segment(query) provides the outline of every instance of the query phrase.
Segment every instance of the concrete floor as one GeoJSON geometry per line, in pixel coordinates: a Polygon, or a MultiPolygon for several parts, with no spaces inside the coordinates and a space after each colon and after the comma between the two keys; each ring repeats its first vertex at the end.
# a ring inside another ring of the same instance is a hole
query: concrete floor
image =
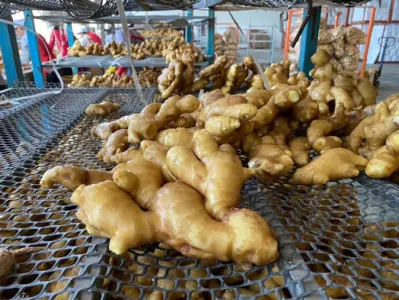
{"type": "MultiPolygon", "coordinates": [[[[399,64],[393,64],[389,63],[391,64],[384,64],[381,77],[380,78],[379,94],[378,95],[377,100],[380,101],[384,100],[387,97],[395,93],[399,93],[399,64]]],[[[367,69],[372,68],[378,68],[378,65],[369,65],[368,64],[367,69]]]]}
{"type": "MultiPolygon", "coordinates": [[[[382,101],[387,97],[395,93],[399,93],[399,64],[388,63],[390,64],[384,64],[380,80],[379,93],[376,101],[382,101]]],[[[269,54],[259,50],[254,52],[255,56],[261,64],[269,64],[270,61],[269,54]]],[[[283,60],[284,56],[284,49],[275,49],[273,53],[273,62],[277,62],[283,60]]],[[[247,55],[247,49],[239,49],[238,61],[241,61],[243,57],[247,55]]],[[[379,65],[377,64],[371,64],[367,65],[367,69],[376,68],[378,69],[379,65]]]]}

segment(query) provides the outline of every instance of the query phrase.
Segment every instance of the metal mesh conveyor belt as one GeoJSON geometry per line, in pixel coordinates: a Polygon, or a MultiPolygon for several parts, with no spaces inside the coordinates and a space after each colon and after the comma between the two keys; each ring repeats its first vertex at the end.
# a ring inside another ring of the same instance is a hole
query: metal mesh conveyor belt
{"type": "MultiPolygon", "coordinates": [[[[385,181],[371,180],[363,175],[356,179],[330,183],[326,186],[291,186],[285,177],[273,184],[265,186],[252,180],[245,185],[242,204],[256,210],[270,222],[277,234],[280,247],[280,257],[277,262],[266,266],[249,266],[185,258],[175,251],[160,245],[131,251],[122,257],[109,252],[107,240],[88,235],[83,224],[75,217],[76,207],[70,203],[70,192],[63,188],[43,189],[39,188],[39,180],[46,170],[57,165],[70,164],[90,168],[111,170],[112,166],[104,163],[95,157],[101,146],[101,142],[90,135],[90,129],[93,125],[141,110],[137,96],[133,91],[69,89],[56,96],[52,96],[0,118],[0,155],[0,244],[11,249],[28,246],[45,246],[45,250],[35,254],[19,257],[15,271],[8,277],[0,278],[0,299],[20,298],[45,299],[87,299],[121,299],[153,297],[159,299],[232,299],[240,297],[254,299],[285,299],[289,298],[320,299],[331,297],[343,299],[398,299],[399,285],[399,190],[396,185],[385,181]],[[121,110],[107,118],[87,117],[83,113],[88,104],[107,99],[121,104],[121,110]]],[[[145,90],[146,99],[153,99],[154,90],[145,90]]]]}

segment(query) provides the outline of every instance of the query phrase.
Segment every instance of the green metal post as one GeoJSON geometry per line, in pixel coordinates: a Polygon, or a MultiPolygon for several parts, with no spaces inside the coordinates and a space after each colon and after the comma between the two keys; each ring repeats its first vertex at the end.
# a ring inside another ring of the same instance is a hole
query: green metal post
{"type": "MultiPolygon", "coordinates": [[[[301,41],[299,59],[298,67],[300,71],[304,72],[309,78],[309,72],[314,66],[311,61],[311,56],[315,53],[317,49],[318,35],[320,21],[321,11],[321,6],[313,7],[312,18],[311,16],[303,31],[301,37],[301,41]]],[[[303,15],[303,19],[305,19],[308,10],[304,9],[303,15]]]]}

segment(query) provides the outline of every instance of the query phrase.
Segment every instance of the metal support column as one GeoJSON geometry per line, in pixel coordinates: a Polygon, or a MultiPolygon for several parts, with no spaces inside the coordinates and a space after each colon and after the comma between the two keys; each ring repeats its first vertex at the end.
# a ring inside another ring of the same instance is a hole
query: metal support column
{"type": "MultiPolygon", "coordinates": [[[[185,27],[185,38],[187,43],[191,43],[193,42],[192,33],[193,35],[192,29],[192,25],[185,27]]],[[[192,17],[193,15],[193,10],[187,10],[186,12],[186,16],[188,17],[192,17]]]]}
{"type": "MultiPolygon", "coordinates": [[[[44,82],[45,82],[42,69],[42,65],[39,48],[38,37],[34,34],[35,30],[34,21],[32,11],[28,10],[24,12],[25,22],[25,26],[31,30],[26,30],[27,37],[28,41],[28,45],[32,66],[35,84],[36,88],[44,88],[44,82]]],[[[47,50],[50,52],[50,49],[47,50]]]]}
{"type": "MultiPolygon", "coordinates": [[[[67,23],[66,25],[67,37],[68,42],[68,46],[71,47],[74,45],[75,39],[72,28],[72,24],[71,23],[67,23]]],[[[78,70],[75,66],[73,69],[72,67],[73,74],[77,74],[78,72],[78,70]]]]}
{"type": "Polygon", "coordinates": [[[106,37],[104,25],[103,25],[98,26],[100,27],[100,35],[102,43],[102,46],[104,46],[106,42],[106,37]]]}
{"type": "Polygon", "coordinates": [[[209,16],[208,23],[208,33],[207,50],[206,55],[208,59],[210,64],[213,63],[214,57],[214,44],[215,24],[215,13],[213,9],[211,8],[209,8],[208,13],[208,18],[209,16]]]}
{"type": "MultiPolygon", "coordinates": [[[[0,48],[2,52],[3,59],[5,71],[7,79],[8,87],[12,87],[16,81],[23,81],[24,79],[20,58],[19,57],[18,46],[14,28],[13,26],[4,23],[0,23],[0,48]]],[[[9,16],[4,18],[12,22],[11,16],[9,16]]]]}
{"type": "MultiPolygon", "coordinates": [[[[305,72],[309,78],[309,72],[314,66],[311,61],[311,56],[315,53],[317,49],[318,35],[319,27],[321,12],[321,6],[313,7],[313,11],[309,20],[305,27],[301,36],[301,41],[299,58],[299,62],[298,66],[300,71],[305,72]]],[[[303,19],[305,19],[308,10],[304,9],[303,15],[303,19]]]]}

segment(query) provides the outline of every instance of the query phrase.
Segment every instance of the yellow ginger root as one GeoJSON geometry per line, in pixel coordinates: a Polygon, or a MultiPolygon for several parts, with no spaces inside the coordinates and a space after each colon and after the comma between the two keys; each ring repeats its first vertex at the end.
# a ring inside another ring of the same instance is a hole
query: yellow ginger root
{"type": "Polygon", "coordinates": [[[247,92],[251,92],[259,90],[264,90],[265,88],[264,83],[262,77],[258,74],[256,75],[255,75],[251,78],[251,82],[250,83],[251,87],[247,90],[247,92]]]}
{"type": "Polygon", "coordinates": [[[235,118],[241,121],[249,120],[255,116],[257,112],[256,106],[247,103],[247,101],[245,97],[238,95],[232,96],[227,96],[223,98],[219,99],[215,102],[203,108],[198,118],[197,122],[197,126],[204,125],[207,119],[213,116],[227,116],[235,118]]]}
{"type": "MultiPolygon", "coordinates": [[[[240,263],[248,262],[260,265],[266,264],[278,258],[277,243],[272,230],[264,219],[256,213],[247,209],[238,209],[231,211],[220,221],[213,220],[205,209],[203,199],[199,193],[184,183],[169,183],[160,188],[151,198],[148,211],[142,211],[129,194],[125,192],[113,181],[109,180],[98,184],[80,187],[73,193],[71,201],[79,206],[77,216],[85,224],[89,233],[98,236],[110,238],[110,250],[117,254],[121,254],[131,248],[137,248],[143,245],[149,245],[157,241],[169,245],[186,256],[207,259],[217,259],[223,261],[234,261],[240,263]],[[207,233],[207,239],[198,238],[207,233]]],[[[133,191],[135,186],[130,186],[133,191]]],[[[132,184],[138,182],[132,180],[132,184]]]]}
{"type": "Polygon", "coordinates": [[[271,137],[275,144],[279,145],[287,147],[286,146],[286,140],[288,136],[292,133],[292,130],[287,119],[283,117],[277,117],[273,122],[273,124],[272,129],[268,132],[268,136],[271,137]]]}
{"type": "Polygon", "coordinates": [[[363,98],[365,106],[367,106],[375,104],[378,93],[378,89],[374,87],[372,83],[366,78],[359,78],[356,86],[357,90],[363,98]]]}
{"type": "Polygon", "coordinates": [[[317,80],[313,80],[308,89],[309,95],[312,99],[320,103],[321,102],[327,102],[327,98],[329,94],[330,89],[332,85],[331,81],[329,80],[323,81],[317,80]]]}
{"type": "Polygon", "coordinates": [[[347,112],[351,111],[354,107],[354,103],[352,99],[349,95],[345,90],[345,89],[338,87],[332,87],[329,92],[330,92],[330,99],[334,99],[335,100],[335,104],[336,108],[340,103],[342,103],[345,109],[345,112],[347,112]]]}
{"type": "Polygon", "coordinates": [[[91,130],[91,134],[103,140],[105,140],[114,132],[120,128],[115,120],[111,122],[101,123],[101,124],[94,126],[91,130]]]}
{"type": "Polygon", "coordinates": [[[249,153],[250,160],[248,164],[249,167],[254,170],[256,176],[261,182],[265,183],[269,183],[273,182],[276,178],[287,174],[293,167],[294,163],[291,157],[292,153],[285,147],[281,145],[274,144],[274,141],[267,138],[268,137],[262,137],[262,144],[256,146],[251,149],[249,153]]]}
{"type": "Polygon", "coordinates": [[[111,157],[111,162],[118,164],[127,162],[131,160],[135,159],[136,156],[141,156],[143,155],[140,149],[137,149],[133,147],[122,152],[118,152],[112,156],[111,157]]]}
{"type": "Polygon", "coordinates": [[[199,78],[205,78],[218,73],[224,68],[227,62],[227,57],[225,56],[219,56],[212,65],[209,66],[203,69],[199,74],[199,78]]]}
{"type": "Polygon", "coordinates": [[[168,168],[166,162],[167,153],[169,149],[169,147],[163,145],[155,141],[150,141],[146,140],[142,141],[140,147],[143,153],[143,157],[147,160],[155,165],[161,169],[162,174],[165,181],[169,182],[176,181],[176,180],[171,173],[168,168]]]}
{"type": "Polygon", "coordinates": [[[177,128],[182,127],[187,128],[194,127],[196,123],[196,119],[193,115],[188,113],[185,113],[181,115],[176,119],[170,123],[165,127],[170,128],[177,128]]]}
{"type": "Polygon", "coordinates": [[[206,207],[210,215],[215,219],[220,220],[233,208],[237,206],[241,198],[241,187],[250,176],[253,175],[252,171],[243,167],[238,155],[231,153],[231,151],[222,151],[217,143],[212,136],[205,129],[194,133],[192,144],[193,150],[187,147],[177,146],[170,149],[167,155],[167,166],[175,178],[193,187],[206,197],[206,207]]]}
{"type": "MultiPolygon", "coordinates": [[[[145,106],[140,113],[141,115],[150,114],[157,114],[161,108],[162,107],[162,103],[152,103],[145,106]]],[[[128,125],[128,123],[126,127],[127,129],[128,125]]]]}
{"type": "Polygon", "coordinates": [[[92,104],[87,107],[86,111],[86,115],[91,116],[104,116],[108,115],[113,112],[115,112],[119,109],[119,105],[118,104],[114,104],[106,101],[104,101],[98,104],[92,104]]]}
{"type": "Polygon", "coordinates": [[[254,125],[254,129],[257,130],[271,123],[277,116],[279,112],[279,111],[278,107],[272,102],[274,101],[269,100],[266,104],[258,109],[257,114],[249,121],[254,125]]]}
{"type": "Polygon", "coordinates": [[[356,154],[358,153],[359,148],[360,148],[365,137],[364,133],[364,129],[365,127],[374,123],[374,115],[364,118],[350,134],[348,138],[347,145],[348,149],[349,149],[356,154]]]}
{"type": "Polygon", "coordinates": [[[332,129],[332,124],[326,120],[313,120],[307,130],[307,136],[309,144],[311,145],[319,138],[327,136],[331,131],[332,129]]]}
{"type": "Polygon", "coordinates": [[[326,64],[320,67],[318,67],[310,71],[309,75],[313,77],[315,80],[324,81],[329,81],[333,80],[334,74],[334,72],[333,67],[331,63],[326,63],[326,64]]]}
{"type": "Polygon", "coordinates": [[[239,95],[245,97],[247,101],[247,103],[254,105],[259,109],[260,108],[269,102],[270,98],[273,96],[274,92],[269,90],[258,90],[254,91],[239,95]]]}
{"type": "Polygon", "coordinates": [[[376,151],[367,165],[366,169],[366,173],[369,177],[376,178],[386,178],[390,176],[396,172],[399,168],[399,130],[397,130],[388,137],[386,141],[386,145],[382,147],[376,151]]]}
{"type": "Polygon", "coordinates": [[[225,97],[226,95],[219,90],[221,89],[217,89],[210,92],[204,93],[199,99],[203,107],[204,107],[213,103],[220,99],[225,97]]]}
{"type": "Polygon", "coordinates": [[[335,136],[326,136],[328,137],[323,137],[316,139],[312,145],[312,147],[315,151],[319,153],[325,150],[334,149],[332,148],[337,148],[341,147],[342,143],[342,141],[339,137],[335,136]]]}
{"type": "Polygon", "coordinates": [[[399,125],[395,121],[399,114],[399,106],[394,107],[390,110],[387,103],[382,102],[377,105],[374,117],[373,123],[368,125],[364,127],[364,136],[366,144],[365,146],[359,149],[359,154],[367,158],[371,158],[374,153],[385,144],[387,137],[396,130],[398,129],[399,125]]]}
{"type": "Polygon", "coordinates": [[[155,139],[157,142],[169,148],[173,147],[174,146],[180,146],[191,147],[192,139],[193,135],[193,131],[189,129],[183,128],[177,128],[173,129],[168,129],[160,131],[157,135],[155,139]]]}
{"type": "Polygon", "coordinates": [[[307,137],[309,143],[315,151],[320,152],[323,150],[326,150],[340,147],[342,144],[341,138],[334,136],[328,136],[332,130],[333,126],[329,121],[325,120],[314,120],[310,125],[307,130],[307,137]]]}
{"type": "Polygon", "coordinates": [[[112,156],[118,153],[122,152],[126,150],[128,146],[128,131],[125,129],[121,129],[111,134],[107,140],[103,145],[102,150],[97,154],[97,158],[101,159],[105,162],[108,163],[112,162],[111,157],[112,159],[112,156]]]}
{"type": "Polygon", "coordinates": [[[358,176],[360,171],[364,170],[368,162],[368,160],[354,153],[347,149],[341,148],[327,150],[322,152],[321,156],[315,159],[307,165],[297,170],[292,176],[291,183],[296,184],[312,185],[313,184],[325,184],[331,180],[336,180],[354,177],[358,176]]]}
{"type": "Polygon", "coordinates": [[[294,119],[299,121],[303,123],[306,123],[311,121],[317,117],[319,113],[319,106],[317,102],[311,99],[313,98],[309,97],[308,97],[293,106],[293,115],[294,119]]]}
{"type": "Polygon", "coordinates": [[[73,190],[82,184],[92,184],[112,179],[112,175],[108,172],[96,170],[84,170],[80,168],[73,166],[58,166],[46,171],[42,177],[40,184],[42,188],[52,188],[56,184],[60,184],[64,186],[69,190],[73,190]]]}
{"type": "Polygon", "coordinates": [[[178,96],[171,97],[164,102],[160,108],[157,114],[143,114],[145,115],[138,114],[133,118],[131,119],[128,130],[129,140],[130,143],[139,143],[142,139],[147,139],[151,140],[155,138],[159,130],[166,127],[171,122],[178,118],[181,114],[190,113],[196,110],[200,104],[199,100],[193,96],[188,95],[182,98],[178,96]]]}
{"type": "Polygon", "coordinates": [[[229,135],[241,125],[239,120],[235,118],[227,116],[213,116],[208,119],[207,120],[204,128],[210,133],[215,136],[217,136],[221,137],[229,135]]]}
{"type": "Polygon", "coordinates": [[[261,144],[261,139],[258,135],[253,132],[250,133],[244,137],[241,147],[243,151],[247,153],[254,147],[260,144],[261,144]]]}
{"type": "Polygon", "coordinates": [[[222,137],[214,136],[215,139],[219,145],[225,144],[229,144],[235,147],[236,148],[238,148],[241,142],[245,136],[252,132],[254,128],[254,124],[250,122],[245,122],[247,123],[244,123],[238,128],[230,134],[222,137]]]}
{"type": "Polygon", "coordinates": [[[294,162],[298,167],[302,167],[308,164],[309,164],[310,160],[309,155],[310,145],[309,145],[307,137],[297,137],[290,141],[289,146],[290,150],[292,154],[292,158],[294,162]]]}
{"type": "Polygon", "coordinates": [[[234,63],[229,68],[226,75],[226,80],[224,84],[225,85],[221,87],[221,91],[226,94],[231,92],[235,85],[236,79],[237,81],[238,69],[239,68],[238,64],[234,63]]]}
{"type": "Polygon", "coordinates": [[[272,87],[280,83],[284,83],[283,84],[287,83],[287,82],[289,75],[290,61],[282,61],[279,63],[274,63],[264,71],[264,73],[269,84],[272,87]]]}
{"type": "Polygon", "coordinates": [[[140,206],[141,208],[148,209],[150,208],[151,199],[156,192],[160,189],[164,182],[161,169],[151,162],[147,160],[142,156],[136,156],[135,159],[129,161],[118,165],[112,170],[113,174],[113,179],[117,185],[130,195],[140,206]]]}
{"type": "Polygon", "coordinates": [[[311,60],[313,64],[317,67],[321,67],[328,63],[331,58],[331,57],[327,51],[323,49],[319,49],[312,55],[311,60]]]}
{"type": "Polygon", "coordinates": [[[294,104],[301,100],[302,93],[299,87],[291,86],[287,87],[277,91],[272,98],[273,101],[276,106],[280,108],[290,108],[294,104]]]}

